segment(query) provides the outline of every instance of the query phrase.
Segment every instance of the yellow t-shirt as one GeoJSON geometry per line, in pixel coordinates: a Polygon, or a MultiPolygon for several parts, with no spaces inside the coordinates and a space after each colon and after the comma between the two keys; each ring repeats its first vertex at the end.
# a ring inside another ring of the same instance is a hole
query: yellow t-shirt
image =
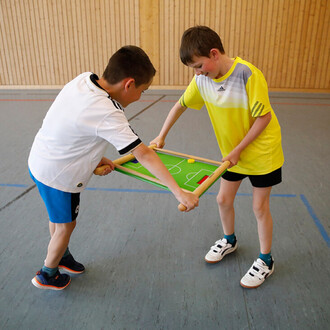
{"type": "Polygon", "coordinates": [[[221,152],[223,157],[227,156],[241,141],[251,128],[256,118],[271,112],[272,118],[270,122],[257,138],[246,147],[241,154],[238,164],[230,169],[230,171],[243,174],[254,175],[261,175],[269,173],[281,167],[284,162],[284,158],[281,143],[281,130],[277,119],[269,101],[267,84],[262,72],[252,65],[238,57],[236,57],[233,65],[226,75],[218,79],[211,79],[202,75],[195,75],[188,87],[180,99],[180,105],[199,110],[205,105],[208,111],[221,152]]]}

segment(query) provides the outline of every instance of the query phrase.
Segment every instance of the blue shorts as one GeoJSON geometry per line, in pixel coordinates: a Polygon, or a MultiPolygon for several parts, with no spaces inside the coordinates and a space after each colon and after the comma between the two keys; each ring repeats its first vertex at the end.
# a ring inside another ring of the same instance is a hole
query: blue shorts
{"type": "Polygon", "coordinates": [[[45,185],[37,180],[32,174],[29,169],[30,175],[32,179],[36,184],[40,194],[46,206],[50,221],[54,223],[69,223],[76,220],[79,211],[80,193],[70,193],[55,189],[45,185]]]}

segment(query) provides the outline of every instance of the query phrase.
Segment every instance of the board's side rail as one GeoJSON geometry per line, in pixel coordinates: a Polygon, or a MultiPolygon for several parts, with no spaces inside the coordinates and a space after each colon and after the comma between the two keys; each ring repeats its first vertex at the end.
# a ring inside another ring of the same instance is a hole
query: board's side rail
{"type": "Polygon", "coordinates": [[[186,158],[191,159],[197,160],[203,162],[217,165],[218,166],[222,165],[224,163],[217,161],[211,160],[209,159],[196,156],[186,154],[174,151],[164,149],[153,147],[153,149],[162,153],[170,154],[186,158]]]}
{"type": "MultiPolygon", "coordinates": [[[[156,148],[156,145],[150,145],[149,148],[153,149],[158,152],[168,154],[185,158],[192,159],[207,163],[213,164],[219,166],[199,187],[195,189],[194,194],[199,197],[226,171],[230,164],[229,161],[222,162],[216,161],[201,157],[197,156],[190,155],[166,149],[156,148]]],[[[134,155],[131,153],[113,161],[115,168],[121,171],[121,172],[125,172],[134,176],[139,177],[162,186],[166,189],[166,186],[163,185],[161,181],[156,178],[146,175],[125,167],[121,166],[121,165],[134,159],[135,159],[134,155]]],[[[99,174],[103,173],[105,167],[110,165],[103,165],[94,169],[94,174],[99,174]]],[[[178,209],[185,212],[186,208],[183,204],[179,204],[178,209]]],[[[188,192],[188,190],[183,189],[183,190],[188,192]]]]}

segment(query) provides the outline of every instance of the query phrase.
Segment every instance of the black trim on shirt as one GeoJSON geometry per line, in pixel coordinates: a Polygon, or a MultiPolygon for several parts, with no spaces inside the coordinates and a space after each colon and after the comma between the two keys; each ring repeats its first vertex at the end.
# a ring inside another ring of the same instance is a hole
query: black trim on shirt
{"type": "Polygon", "coordinates": [[[124,110],[118,102],[113,99],[109,96],[109,98],[112,102],[115,107],[119,110],[125,111],[124,110]]]}
{"type": "Polygon", "coordinates": [[[99,80],[99,78],[96,74],[92,73],[90,76],[91,81],[98,87],[103,90],[105,91],[104,88],[103,88],[98,84],[97,80],[99,80]]]}
{"type": "Polygon", "coordinates": [[[120,104],[120,103],[115,100],[111,98],[110,94],[103,88],[101,87],[97,81],[98,79],[99,81],[99,77],[95,74],[93,72],[90,76],[91,81],[98,87],[103,90],[108,94],[108,98],[112,101],[113,105],[118,109],[124,111],[123,107],[120,104]]]}
{"type": "Polygon", "coordinates": [[[119,150],[118,151],[120,155],[121,153],[121,155],[126,153],[138,146],[138,145],[142,143],[142,142],[139,137],[137,140],[136,140],[132,143],[123,149],[119,150]]]}

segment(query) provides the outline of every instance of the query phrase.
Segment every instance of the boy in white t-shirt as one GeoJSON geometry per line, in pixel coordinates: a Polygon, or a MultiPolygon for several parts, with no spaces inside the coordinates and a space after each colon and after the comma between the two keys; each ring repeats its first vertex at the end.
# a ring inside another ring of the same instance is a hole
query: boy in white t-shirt
{"type": "Polygon", "coordinates": [[[83,73],[64,86],[47,113],[33,143],[29,157],[28,163],[30,175],[36,184],[46,206],[49,217],[49,228],[51,237],[44,265],[31,281],[35,286],[42,289],[63,290],[70,282],[70,275],[59,273],[59,269],[72,273],[78,274],[83,272],[85,268],[73,258],[68,248],[70,237],[75,227],[79,208],[80,192],[85,189],[96,167],[107,164],[101,175],[109,174],[114,168],[113,162],[103,156],[109,143],[113,145],[121,155],[131,151],[136,159],[167,186],[175,196],[179,202],[186,206],[188,212],[198,205],[198,198],[191,193],[184,192],[174,180],[155,152],[146,146],[132,130],[124,112],[123,108],[140,98],[142,92],[148,89],[156,72],[146,53],[141,48],[134,46],[125,46],[118,50],[111,58],[101,78],[90,72],[83,73]]]}
{"type": "Polygon", "coordinates": [[[273,224],[269,206],[272,187],[281,182],[281,170],[284,160],[281,142],[281,130],[278,121],[269,101],[267,83],[261,71],[251,64],[238,57],[233,59],[226,55],[220,38],[216,32],[205,26],[196,26],[185,31],[181,40],[180,53],[181,61],[186,65],[194,69],[196,74],[180,99],[171,110],[164,124],[158,137],[151,142],[160,147],[164,146],[167,134],[176,121],[188,107],[200,110],[205,104],[224,160],[230,161],[230,168],[221,178],[220,190],[217,199],[223,229],[224,237],[215,243],[205,257],[207,263],[217,263],[226,255],[233,252],[237,249],[237,242],[235,232],[235,217],[234,202],[236,194],[243,179],[248,177],[253,187],[253,210],[257,221],[260,249],[260,255],[239,283],[245,288],[255,288],[261,285],[274,270],[274,261],[271,254],[273,224]]]}

